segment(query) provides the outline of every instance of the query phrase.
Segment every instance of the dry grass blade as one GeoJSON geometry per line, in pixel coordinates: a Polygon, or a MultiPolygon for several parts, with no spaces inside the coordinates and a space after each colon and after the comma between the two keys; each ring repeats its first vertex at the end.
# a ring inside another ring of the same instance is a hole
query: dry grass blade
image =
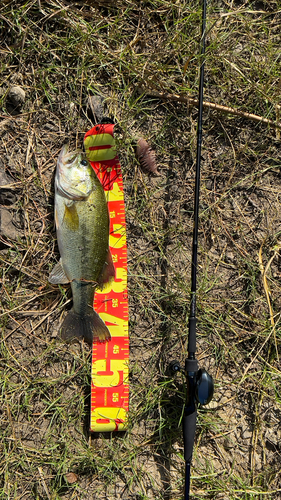
{"type": "Polygon", "coordinates": [[[274,342],[276,351],[276,356],[279,364],[279,355],[277,343],[275,322],[274,319],[274,315],[272,307],[269,288],[267,278],[267,274],[274,259],[279,255],[279,251],[281,247],[281,243],[274,249],[274,253],[267,263],[265,268],[263,264],[262,251],[263,243],[260,248],[258,256],[259,256],[259,264],[262,276],[263,284],[269,309],[271,326],[272,326],[272,330],[274,338],[274,342]]]}

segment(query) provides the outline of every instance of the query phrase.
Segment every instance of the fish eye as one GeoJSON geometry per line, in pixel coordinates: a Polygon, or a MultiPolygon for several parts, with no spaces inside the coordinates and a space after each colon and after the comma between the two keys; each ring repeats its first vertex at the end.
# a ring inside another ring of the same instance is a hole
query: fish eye
{"type": "Polygon", "coordinates": [[[88,164],[87,160],[85,159],[83,160],[82,160],[80,164],[83,166],[87,166],[88,164]]]}

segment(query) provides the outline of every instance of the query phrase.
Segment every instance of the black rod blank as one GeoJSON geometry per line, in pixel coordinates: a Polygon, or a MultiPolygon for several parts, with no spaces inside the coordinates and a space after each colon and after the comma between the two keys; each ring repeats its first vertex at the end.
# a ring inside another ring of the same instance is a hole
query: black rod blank
{"type": "Polygon", "coordinates": [[[189,336],[188,347],[189,357],[193,354],[194,358],[196,347],[196,299],[197,277],[197,266],[198,244],[199,205],[200,181],[201,152],[202,138],[202,126],[203,104],[204,75],[205,57],[205,41],[206,19],[206,0],[203,0],[202,25],[202,32],[200,48],[200,70],[199,93],[198,125],[197,130],[197,150],[196,163],[195,186],[194,209],[194,220],[193,237],[192,252],[191,275],[191,300],[189,322],[189,336]]]}
{"type": "Polygon", "coordinates": [[[184,500],[189,500],[190,496],[190,469],[195,438],[197,412],[196,387],[198,379],[198,363],[195,356],[196,350],[196,296],[197,274],[198,238],[199,210],[200,176],[201,156],[202,134],[203,98],[204,78],[205,52],[206,10],[206,0],[203,0],[202,15],[202,33],[200,47],[200,70],[199,93],[198,125],[197,128],[197,150],[196,161],[195,184],[194,209],[194,221],[192,251],[191,278],[191,297],[189,321],[188,336],[188,357],[185,363],[185,369],[187,388],[187,397],[184,411],[183,422],[184,453],[185,465],[185,493],[184,500]]]}

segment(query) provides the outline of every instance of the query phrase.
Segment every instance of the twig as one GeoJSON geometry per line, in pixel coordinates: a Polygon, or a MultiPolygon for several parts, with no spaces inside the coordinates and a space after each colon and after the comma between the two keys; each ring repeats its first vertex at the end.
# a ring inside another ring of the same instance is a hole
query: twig
{"type": "MultiPolygon", "coordinates": [[[[225,106],[210,102],[203,101],[203,107],[224,113],[235,115],[250,120],[266,124],[277,129],[281,129],[281,123],[277,121],[270,120],[261,116],[239,110],[231,107],[225,106]]],[[[198,106],[198,100],[191,97],[185,97],[181,95],[165,93],[155,91],[141,87],[141,91],[151,96],[161,98],[159,99],[169,100],[186,103],[191,105],[198,106]]]]}

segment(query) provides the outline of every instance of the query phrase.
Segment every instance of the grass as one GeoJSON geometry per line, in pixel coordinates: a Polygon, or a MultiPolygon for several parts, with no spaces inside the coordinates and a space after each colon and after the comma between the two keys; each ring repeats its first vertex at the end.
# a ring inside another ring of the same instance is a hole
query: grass
{"type": "MultiPolygon", "coordinates": [[[[167,370],[171,360],[185,361],[190,293],[190,272],[197,113],[196,106],[153,96],[154,92],[198,98],[201,9],[199,1],[137,0],[70,2],[64,0],[3,0],[0,7],[1,53],[0,75],[1,135],[0,171],[6,175],[1,192],[1,328],[0,499],[71,499],[178,500],[183,497],[184,473],[181,420],[185,391],[184,376],[171,377],[167,370]],[[89,436],[90,349],[83,344],[69,347],[56,341],[56,331],[70,297],[68,286],[52,287],[46,279],[58,256],[53,219],[53,175],[58,154],[67,139],[73,148],[82,146],[83,134],[92,127],[86,111],[87,95],[104,94],[110,115],[119,123],[118,149],[124,177],[128,248],[130,319],[130,418],[128,430],[120,434],[89,436]],[[143,135],[156,150],[161,177],[152,177],[141,171],[133,150],[137,136],[143,135]],[[20,85],[27,94],[22,110],[14,110],[7,96],[11,85],[20,85]],[[12,224],[5,219],[4,210],[12,214],[12,224]]],[[[193,499],[227,500],[275,500],[280,498],[280,227],[280,133],[277,128],[247,119],[246,112],[258,115],[274,122],[280,120],[280,1],[230,1],[208,2],[205,101],[242,110],[244,117],[204,109],[198,272],[198,357],[200,366],[208,369],[215,379],[215,399],[199,413],[192,471],[193,499]]]]}

